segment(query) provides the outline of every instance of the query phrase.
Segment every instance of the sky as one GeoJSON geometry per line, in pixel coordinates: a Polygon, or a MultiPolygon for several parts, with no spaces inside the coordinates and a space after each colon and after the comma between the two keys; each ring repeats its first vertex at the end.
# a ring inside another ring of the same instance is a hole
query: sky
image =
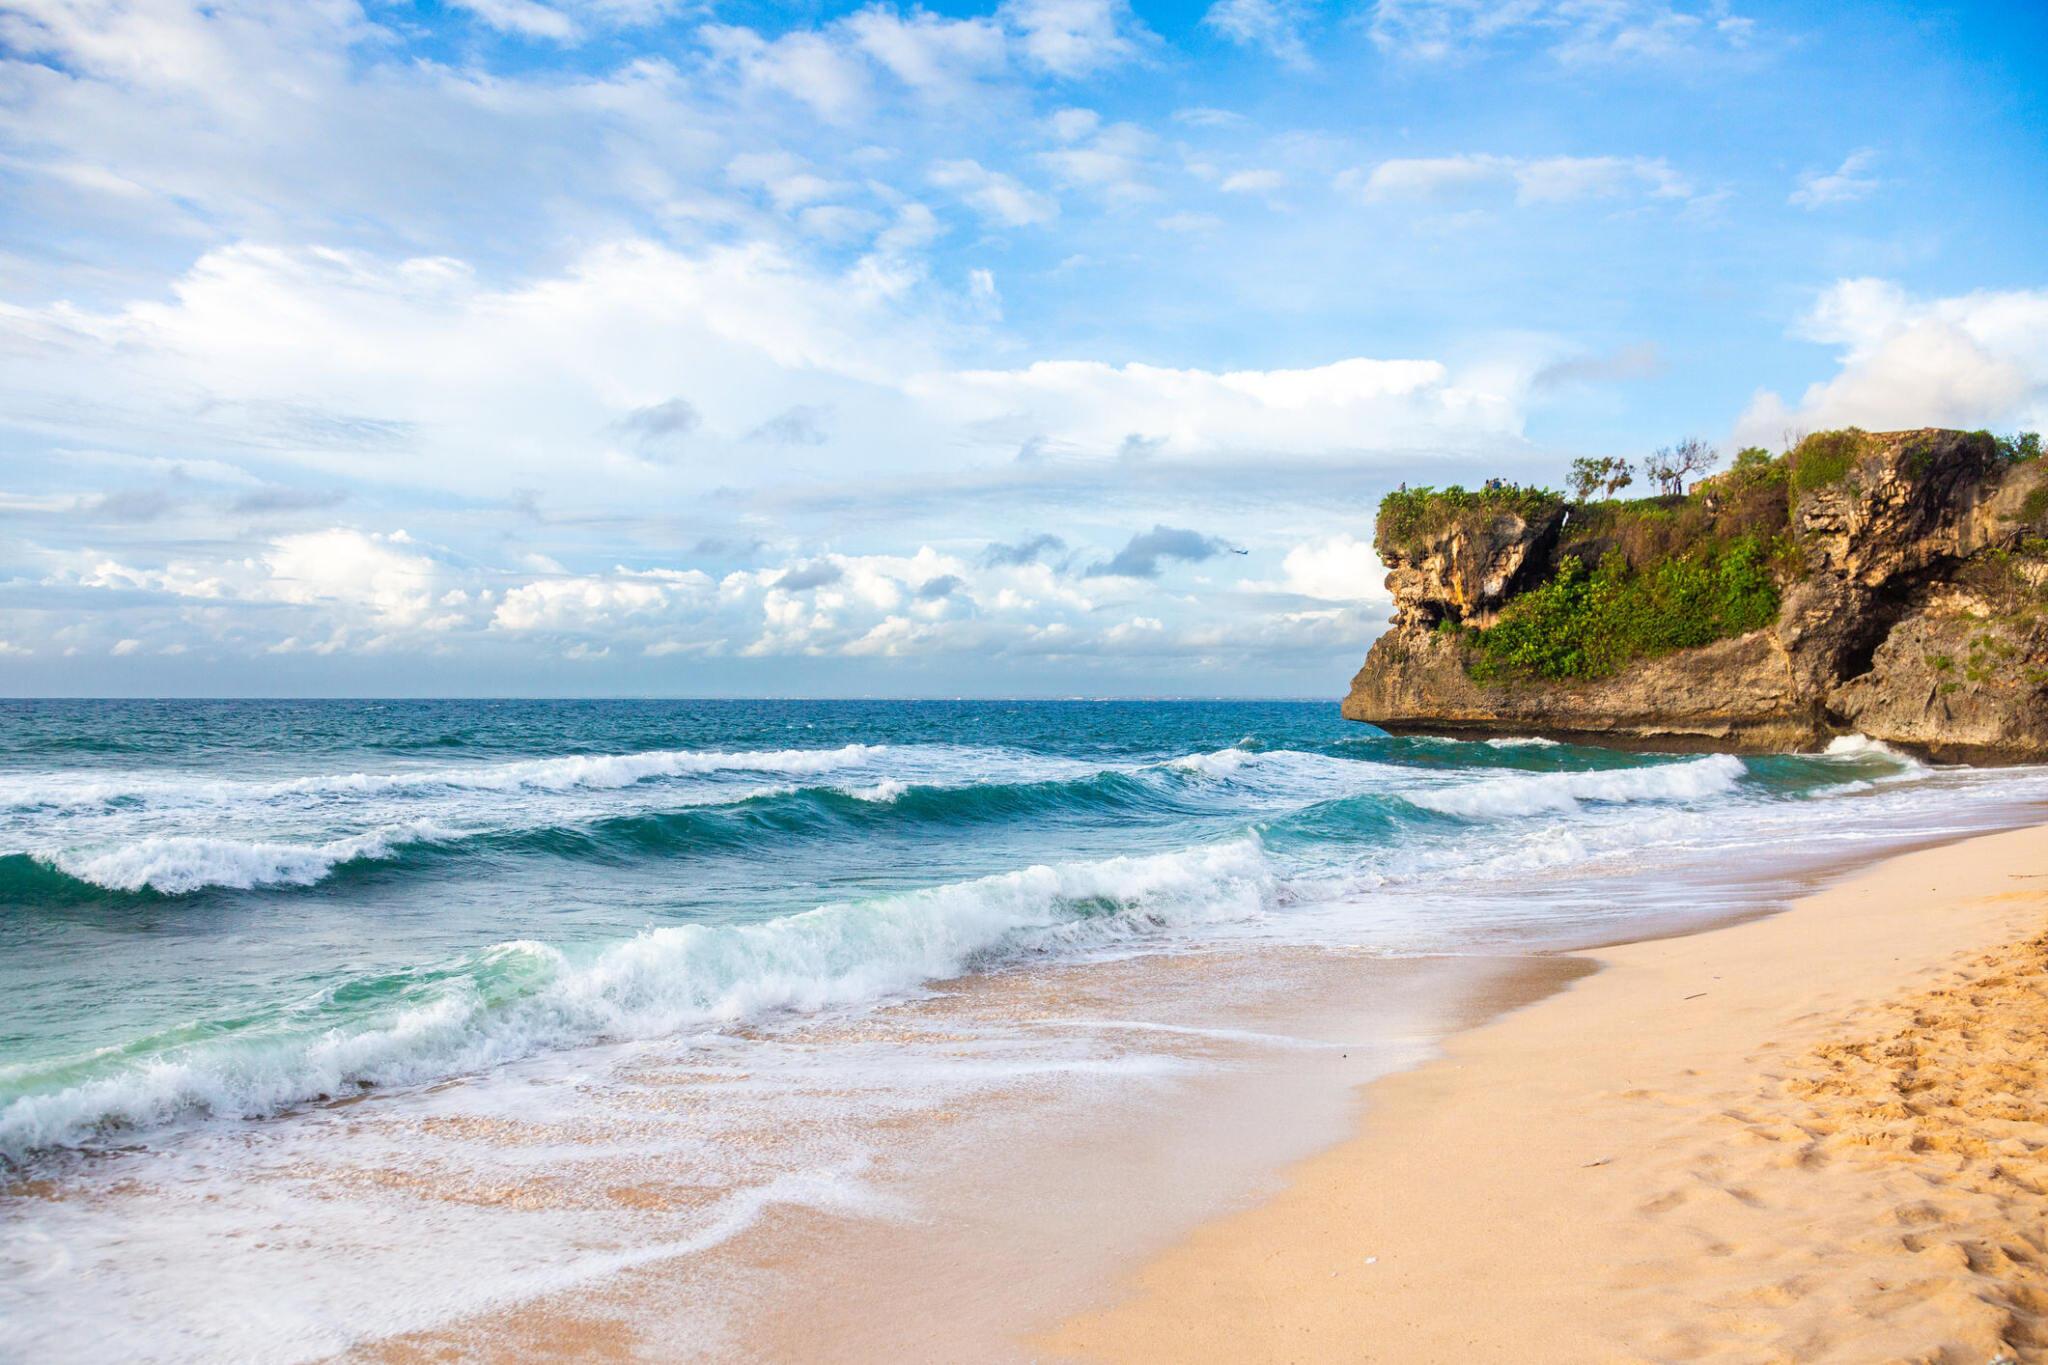
{"type": "Polygon", "coordinates": [[[0,0],[0,693],[15,695],[1339,696],[1389,612],[1370,522],[1387,488],[1501,477],[1557,484],[1576,455],[1635,456],[1694,434],[1726,451],[1838,425],[2048,428],[2048,7],[1567,0],[1032,0],[930,5],[619,0],[0,0]]]}

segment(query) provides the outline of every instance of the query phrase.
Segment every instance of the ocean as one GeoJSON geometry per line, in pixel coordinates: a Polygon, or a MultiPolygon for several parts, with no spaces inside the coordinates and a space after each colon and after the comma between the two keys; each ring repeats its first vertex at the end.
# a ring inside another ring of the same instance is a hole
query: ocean
{"type": "MultiPolygon", "coordinates": [[[[1768,908],[1816,873],[1879,849],[2020,823],[2048,794],[2048,770],[1938,768],[1853,738],[1812,756],[1641,755],[1528,740],[1398,738],[1343,721],[1323,702],[294,701],[22,701],[0,710],[0,1356],[298,1360],[720,1248],[779,1205],[855,1219],[903,1217],[902,1133],[999,1112],[1020,1094],[1108,1112],[1307,1040],[1244,1027],[1248,993],[1298,993],[1298,965],[1493,958],[1660,932],[1768,908]],[[460,1247],[462,1275],[436,1273],[460,1247]]],[[[705,1300],[701,1325],[712,1354],[732,1315],[705,1300]]]]}

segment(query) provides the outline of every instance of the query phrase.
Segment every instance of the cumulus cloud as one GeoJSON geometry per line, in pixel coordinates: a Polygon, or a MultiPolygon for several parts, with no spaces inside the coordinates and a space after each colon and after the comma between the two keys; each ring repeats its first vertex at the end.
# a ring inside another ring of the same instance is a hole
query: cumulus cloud
{"type": "Polygon", "coordinates": [[[615,631],[639,619],[665,616],[680,606],[704,602],[715,589],[712,578],[696,570],[635,571],[620,567],[607,576],[561,576],[532,581],[506,591],[488,621],[492,628],[509,631],[564,631],[591,633],[615,631]]]}
{"type": "Polygon", "coordinates": [[[821,559],[808,564],[786,571],[775,579],[773,586],[787,592],[796,592],[814,589],[838,582],[843,576],[842,567],[828,559],[821,559]]]}
{"type": "MultiPolygon", "coordinates": [[[[1357,648],[1355,625],[1309,611],[1253,629],[1226,590],[1198,604],[1161,589],[1202,550],[1221,495],[1232,532],[1278,548],[1302,537],[1303,468],[1339,469],[1351,489],[1387,464],[1518,445],[1531,365],[1491,367],[1325,353],[1292,370],[1120,364],[1156,319],[1116,314],[1156,262],[1119,280],[1129,243],[1154,225],[1220,235],[1164,256],[1205,256],[1228,224],[1197,203],[1118,212],[1194,185],[1268,196],[1331,163],[1268,139],[1198,167],[1179,139],[1248,123],[1220,109],[1191,109],[1162,137],[1163,110],[1111,82],[1184,74],[1122,0],[992,0],[957,16],[884,0],[819,16],[636,0],[477,0],[412,16],[384,6],[124,2],[31,5],[5,21],[14,81],[0,123],[30,226],[9,229],[11,297],[0,303],[9,480],[0,507],[33,533],[10,542],[7,640],[39,659],[190,649],[194,662],[408,650],[402,670],[297,674],[411,685],[452,659],[486,684],[572,657],[626,686],[635,661],[893,657],[1174,658],[1207,667],[1267,650],[1357,648]],[[1045,281],[1088,296],[1103,324],[1046,330],[1045,281]],[[1089,352],[1050,351],[1033,336],[1086,336],[1089,352]]],[[[1295,0],[1218,0],[1204,32],[1289,62],[1305,59],[1311,9],[1295,0]]],[[[1259,551],[1261,571],[1304,597],[1307,577],[1259,551]]]]}
{"type": "Polygon", "coordinates": [[[442,628],[457,623],[459,616],[436,612],[442,572],[434,559],[412,548],[413,542],[402,530],[386,535],[336,528],[282,537],[262,558],[269,571],[269,595],[285,603],[332,605],[344,618],[360,615],[378,629],[442,628]]]}
{"type": "Polygon", "coordinates": [[[1282,559],[1283,590],[1305,596],[1333,602],[1381,602],[1390,601],[1383,585],[1385,569],[1370,544],[1347,533],[1338,533],[1295,545],[1282,559]]]}
{"type": "Polygon", "coordinates": [[[1809,386],[1793,403],[1772,391],[1759,392],[1736,426],[1740,441],[1775,442],[1789,432],[1855,425],[1874,430],[1940,425],[1968,428],[2048,428],[2048,290],[1981,291],[1936,299],[1919,299],[1891,281],[1861,278],[1840,281],[1824,291],[1800,324],[1797,335],[1838,348],[1839,368],[1835,376],[1809,386]]]}
{"type": "Polygon", "coordinates": [[[87,439],[117,439],[140,427],[161,443],[210,444],[228,421],[285,400],[335,413],[380,412],[401,424],[404,435],[309,445],[299,439],[265,439],[272,456],[326,471],[497,494],[508,483],[576,487],[578,462],[602,454],[594,434],[610,431],[637,449],[666,449],[686,433],[692,440],[805,435],[837,387],[889,397],[900,376],[942,364],[943,319],[907,309],[897,280],[862,269],[833,277],[764,242],[688,254],[637,240],[597,246],[558,275],[503,289],[484,284],[465,263],[441,257],[386,261],[358,253],[235,245],[207,253],[175,284],[170,297],[93,313],[63,304],[0,313],[0,340],[28,356],[0,386],[18,415],[61,420],[87,439]],[[703,389],[680,401],[671,388],[679,366],[703,389]],[[795,406],[784,395],[796,387],[817,396],[795,406]]]}

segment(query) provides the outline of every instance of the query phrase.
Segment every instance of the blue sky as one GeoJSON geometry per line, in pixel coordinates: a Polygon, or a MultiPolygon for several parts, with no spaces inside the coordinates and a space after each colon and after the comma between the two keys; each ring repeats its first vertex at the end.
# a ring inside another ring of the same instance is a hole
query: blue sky
{"type": "Polygon", "coordinates": [[[545,0],[452,3],[18,0],[0,22],[0,691],[19,694],[1337,695],[1389,611],[1368,541],[1377,496],[1396,482],[1556,477],[1576,454],[1636,454],[1692,433],[1728,448],[1831,425],[2048,426],[2047,16],[2022,6],[1664,4],[1651,0],[1230,0],[1194,5],[1048,0],[922,7],[545,0]]]}

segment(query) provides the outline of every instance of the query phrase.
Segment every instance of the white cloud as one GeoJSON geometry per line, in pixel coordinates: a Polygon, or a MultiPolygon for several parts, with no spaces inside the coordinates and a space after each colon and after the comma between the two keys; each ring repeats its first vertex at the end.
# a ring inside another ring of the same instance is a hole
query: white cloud
{"type": "Polygon", "coordinates": [[[1094,456],[1115,454],[1138,445],[1165,459],[1251,453],[1331,458],[1369,444],[1375,448],[1469,443],[1482,437],[1513,437],[1521,427],[1519,394],[1486,385],[1459,382],[1440,361],[1355,359],[1310,369],[1224,372],[1078,361],[1043,361],[1019,370],[985,370],[918,376],[910,392],[963,422],[1017,441],[1036,437],[1053,449],[1094,456]]]}
{"type": "Polygon", "coordinates": [[[1145,181],[1145,163],[1153,142],[1151,135],[1135,125],[1122,123],[1103,128],[1085,141],[1038,154],[1038,158],[1064,186],[1092,191],[1111,203],[1121,203],[1153,198],[1156,192],[1145,181]]]}
{"type": "Polygon", "coordinates": [[[698,570],[663,570],[636,572],[622,567],[606,577],[553,577],[524,584],[507,590],[489,619],[492,628],[511,631],[540,630],[598,632],[611,630],[630,620],[668,614],[680,606],[708,602],[716,587],[710,577],[698,570]]]}
{"type": "MultiPolygon", "coordinates": [[[[891,404],[896,377],[939,364],[948,327],[942,309],[910,307],[910,279],[870,263],[838,276],[821,274],[765,242],[686,255],[648,242],[622,241],[594,248],[560,274],[510,288],[487,287],[465,263],[434,257],[388,263],[356,253],[238,246],[207,253],[172,288],[169,296],[95,314],[68,305],[0,310],[0,340],[25,358],[0,381],[0,396],[19,417],[83,423],[111,439],[142,433],[154,448],[232,440],[332,473],[501,495],[506,486],[574,488],[578,461],[605,460],[625,415],[672,400],[679,369],[703,389],[691,395],[705,441],[736,440],[799,402],[819,406],[846,391],[891,404]]],[[[623,488],[654,473],[618,465],[623,488]]],[[[899,227],[928,231],[929,221],[907,211],[899,227]]]]}
{"type": "Polygon", "coordinates": [[[1267,194],[1282,188],[1286,182],[1284,174],[1274,169],[1252,169],[1234,173],[1224,178],[1219,187],[1225,193],[1267,194]]]}
{"type": "Polygon", "coordinates": [[[1179,109],[1173,116],[1176,121],[1195,128],[1212,129],[1242,126],[1248,122],[1245,116],[1234,111],[1211,107],[1199,106],[1179,109]]]}
{"type": "Polygon", "coordinates": [[[1380,162],[1368,171],[1357,169],[1340,172],[1336,186],[1368,203],[1445,198],[1480,189],[1513,187],[1518,203],[1537,204],[1637,195],[1660,199],[1686,199],[1694,193],[1690,183],[1661,159],[1634,157],[1514,157],[1485,154],[1464,154],[1433,158],[1395,158],[1380,162]]]}
{"type": "Polygon", "coordinates": [[[1788,433],[1854,425],[1876,430],[1926,426],[2048,428],[2048,290],[1983,291],[1932,300],[1916,299],[1893,282],[1863,278],[1840,281],[1826,290],[1800,324],[1798,335],[1840,348],[1837,375],[1808,387],[1794,404],[1769,391],[1759,392],[1737,425],[1737,439],[1771,443],[1788,433]]]}
{"type": "Polygon", "coordinates": [[[1814,170],[1801,174],[1797,188],[1788,196],[1788,202],[1795,206],[1813,209],[1851,202],[1867,197],[1880,183],[1868,173],[1878,159],[1874,150],[1866,148],[1851,152],[1835,170],[1826,172],[1814,170]]]}
{"type": "Polygon", "coordinates": [[[1143,33],[1124,0],[1008,0],[998,11],[1000,19],[1018,34],[1023,59],[1046,72],[1064,78],[1079,78],[1133,59],[1138,53],[1137,36],[1143,33]]]}
{"type": "Polygon", "coordinates": [[[990,170],[971,158],[938,162],[930,169],[930,180],[935,186],[952,191],[986,218],[1001,225],[1016,227],[1048,222],[1058,214],[1058,206],[1052,199],[1023,185],[1008,175],[990,170]]]}
{"type": "Polygon", "coordinates": [[[436,598],[444,590],[441,570],[433,559],[407,548],[412,543],[402,530],[384,536],[337,528],[283,537],[263,558],[270,575],[269,594],[276,600],[304,605],[329,604],[344,618],[363,616],[373,627],[391,629],[442,628],[460,619],[453,615],[435,616],[436,598]]]}
{"type": "Polygon", "coordinates": [[[592,27],[626,27],[651,23],[679,7],[678,0],[558,0],[551,4],[536,0],[450,0],[455,7],[468,12],[491,27],[518,36],[570,43],[584,38],[592,27]]]}
{"type": "Polygon", "coordinates": [[[1409,59],[1436,61],[1464,58],[1512,41],[1541,44],[1561,61],[1579,63],[1640,61],[1661,62],[1740,50],[1754,40],[1755,22],[1716,3],[1689,8],[1659,0],[1374,0],[1368,32],[1381,49],[1409,59]]]}
{"type": "Polygon", "coordinates": [[[1095,111],[1083,108],[1070,107],[1057,110],[1047,121],[1048,129],[1057,140],[1064,142],[1073,142],[1089,136],[1100,126],[1100,115],[1095,111]]]}
{"type": "Polygon", "coordinates": [[[869,107],[870,95],[867,64],[833,36],[813,30],[795,30],[771,40],[744,26],[706,25],[699,34],[709,52],[747,87],[775,92],[806,105],[820,117],[832,122],[849,122],[869,107]]]}
{"type": "Polygon", "coordinates": [[[1238,45],[1260,48],[1284,64],[1299,69],[1307,69],[1313,66],[1302,31],[1310,17],[1306,8],[1295,0],[1216,0],[1204,14],[1201,22],[1238,45]]]}
{"type": "Polygon", "coordinates": [[[1282,565],[1284,591],[1333,602],[1385,602],[1389,599],[1384,587],[1385,569],[1369,543],[1342,532],[1296,545],[1285,555],[1282,565]]]}
{"type": "Polygon", "coordinates": [[[908,87],[927,97],[950,101],[964,96],[976,82],[1002,72],[1007,64],[1007,42],[1001,27],[989,19],[950,20],[916,8],[907,17],[882,5],[870,5],[843,21],[858,47],[908,87]]]}
{"type": "Polygon", "coordinates": [[[763,189],[778,209],[787,212],[844,193],[849,186],[818,174],[801,159],[786,152],[741,153],[727,165],[727,177],[736,184],[763,189]]]}
{"type": "Polygon", "coordinates": [[[581,30],[566,13],[534,0],[451,0],[455,6],[472,14],[491,27],[521,36],[566,41],[576,38],[581,30]]]}

